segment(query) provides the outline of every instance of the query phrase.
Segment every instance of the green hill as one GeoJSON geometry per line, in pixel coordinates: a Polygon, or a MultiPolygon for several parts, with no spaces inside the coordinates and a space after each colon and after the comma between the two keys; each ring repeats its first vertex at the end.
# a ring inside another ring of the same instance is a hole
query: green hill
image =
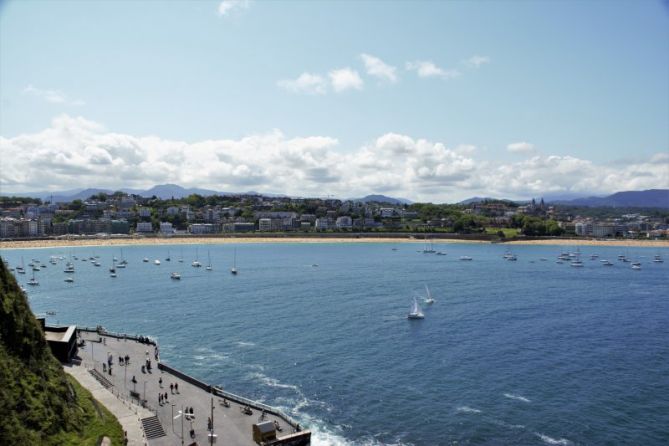
{"type": "Polygon", "coordinates": [[[108,435],[116,446],[122,444],[123,433],[119,422],[73,379],[65,374],[61,365],[51,353],[41,328],[30,309],[26,297],[5,265],[1,260],[0,263],[0,445],[95,445],[103,435],[108,435]]]}

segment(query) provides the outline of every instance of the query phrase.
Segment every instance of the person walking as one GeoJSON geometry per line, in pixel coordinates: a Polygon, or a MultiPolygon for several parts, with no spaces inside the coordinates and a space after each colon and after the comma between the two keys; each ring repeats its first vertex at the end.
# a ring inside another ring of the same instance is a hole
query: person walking
{"type": "Polygon", "coordinates": [[[174,385],[175,391],[178,395],[179,392],[178,387],[178,383],[175,383],[174,385]]]}
{"type": "Polygon", "coordinates": [[[159,383],[159,387],[162,388],[163,388],[163,384],[162,377],[160,377],[158,383],[159,383]]]}
{"type": "Polygon", "coordinates": [[[170,390],[173,395],[174,393],[174,384],[172,383],[170,383],[170,390]]]}

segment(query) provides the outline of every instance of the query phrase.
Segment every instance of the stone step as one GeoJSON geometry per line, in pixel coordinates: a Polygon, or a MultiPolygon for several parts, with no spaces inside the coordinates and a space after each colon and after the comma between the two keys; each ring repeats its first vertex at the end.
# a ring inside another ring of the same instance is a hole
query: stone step
{"type": "Polygon", "coordinates": [[[161,437],[166,435],[162,426],[159,420],[155,415],[154,416],[141,419],[142,425],[147,439],[152,439],[161,437]]]}
{"type": "Polygon", "coordinates": [[[107,389],[108,389],[114,385],[106,378],[106,377],[96,370],[94,369],[89,370],[89,371],[94,378],[102,385],[107,389]]]}

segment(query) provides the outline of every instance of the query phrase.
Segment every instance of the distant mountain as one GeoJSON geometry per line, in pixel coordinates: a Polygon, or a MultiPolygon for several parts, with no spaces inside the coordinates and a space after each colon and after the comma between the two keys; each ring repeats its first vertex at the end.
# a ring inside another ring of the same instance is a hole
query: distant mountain
{"type": "Polygon", "coordinates": [[[473,204],[482,202],[488,200],[495,200],[494,198],[488,197],[474,197],[461,201],[455,204],[466,205],[473,204]]]}
{"type": "Polygon", "coordinates": [[[580,198],[572,200],[561,200],[553,201],[551,203],[575,206],[596,207],[631,207],[660,208],[669,209],[669,189],[652,189],[643,191],[628,191],[618,192],[608,196],[602,197],[594,197],[580,198]]]}
{"type": "Polygon", "coordinates": [[[197,194],[202,196],[223,195],[227,195],[230,193],[219,192],[212,190],[197,188],[184,188],[178,185],[172,184],[166,184],[162,185],[157,185],[147,190],[138,192],[137,195],[145,197],[155,196],[161,199],[180,198],[186,197],[192,194],[197,194]]]}
{"type": "Polygon", "coordinates": [[[395,198],[377,194],[375,195],[368,195],[364,197],[360,198],[351,199],[350,201],[366,203],[374,202],[385,203],[396,205],[410,204],[413,202],[404,198],[395,198]]]}

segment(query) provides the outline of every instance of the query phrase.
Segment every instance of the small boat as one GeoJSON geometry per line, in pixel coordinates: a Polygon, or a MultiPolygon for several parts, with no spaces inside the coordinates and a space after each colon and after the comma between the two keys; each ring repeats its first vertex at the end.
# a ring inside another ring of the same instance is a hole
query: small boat
{"type": "Polygon", "coordinates": [[[590,256],[591,260],[595,260],[600,256],[597,254],[593,254],[590,256]]]}
{"type": "Polygon", "coordinates": [[[408,313],[407,318],[410,319],[424,319],[424,315],[420,310],[418,303],[415,297],[414,296],[412,307],[410,312],[408,313]]]}
{"type": "Polygon", "coordinates": [[[469,261],[473,260],[472,257],[468,256],[460,256],[459,260],[464,261],[469,261]]]}
{"type": "Polygon", "coordinates": [[[570,265],[573,267],[582,267],[584,266],[582,261],[577,258],[577,259],[571,262],[570,265]]]}
{"type": "Polygon", "coordinates": [[[438,252],[434,249],[432,241],[427,239],[427,236],[425,239],[425,245],[423,251],[422,249],[422,253],[428,254],[429,253],[434,253],[438,252]]]}
{"type": "Polygon", "coordinates": [[[663,261],[662,257],[658,254],[654,256],[653,262],[656,263],[663,263],[663,261]]]}
{"type": "Polygon", "coordinates": [[[208,264],[206,268],[207,271],[212,271],[212,268],[210,254],[208,250],[208,264]]]}
{"type": "Polygon", "coordinates": [[[196,248],[196,254],[195,259],[190,266],[198,268],[202,266],[198,259],[198,251],[196,248]]]}
{"type": "Polygon", "coordinates": [[[171,261],[170,252],[168,248],[168,253],[166,259],[165,257],[165,261],[169,261],[167,262],[171,261]]]}
{"type": "MultiPolygon", "coordinates": [[[[93,262],[93,264],[95,267],[99,267],[101,266],[100,262],[96,260],[96,261],[93,262]]],[[[120,265],[119,266],[120,268],[120,265]]]]}
{"type": "Polygon", "coordinates": [[[55,311],[47,311],[46,314],[47,315],[53,316],[57,314],[56,313],[55,311]]]}
{"type": "Polygon", "coordinates": [[[68,283],[72,283],[74,282],[74,278],[70,276],[67,277],[63,280],[68,283]]]}
{"type": "Polygon", "coordinates": [[[641,264],[640,262],[634,262],[630,265],[635,266],[639,266],[640,268],[641,264]]]}
{"type": "Polygon", "coordinates": [[[179,280],[181,279],[181,275],[177,272],[173,272],[170,274],[170,278],[174,280],[179,280]]]}
{"type": "Polygon", "coordinates": [[[154,260],[154,264],[158,266],[159,265],[161,264],[160,260],[156,259],[154,260]]]}
{"type": "Polygon", "coordinates": [[[630,267],[634,270],[639,270],[641,269],[641,265],[639,264],[634,264],[630,267]]]}
{"type": "Polygon", "coordinates": [[[33,269],[33,274],[31,280],[30,278],[27,284],[33,286],[38,286],[39,284],[39,283],[36,278],[33,269]]]}
{"type": "Polygon", "coordinates": [[[443,256],[447,255],[447,253],[439,251],[439,252],[436,253],[436,255],[443,256]]]}
{"type": "Polygon", "coordinates": [[[428,304],[432,304],[436,301],[435,300],[431,294],[431,293],[427,285],[425,285],[426,293],[425,303],[428,304]]]}
{"type": "Polygon", "coordinates": [[[613,263],[608,260],[604,260],[603,262],[602,260],[602,264],[605,266],[613,266],[613,263]]]}
{"type": "Polygon", "coordinates": [[[111,274],[110,272],[110,277],[112,278],[116,278],[117,276],[118,275],[114,272],[112,272],[111,274]]]}
{"type": "Polygon", "coordinates": [[[144,257],[143,260],[144,263],[148,263],[149,261],[150,260],[146,257],[144,257]]]}
{"type": "Polygon", "coordinates": [[[64,270],[65,273],[74,273],[75,271],[74,264],[71,262],[67,262],[66,266],[64,270]]]}
{"type": "MultiPolygon", "coordinates": [[[[232,273],[230,274],[236,275],[238,272],[236,268],[236,247],[233,251],[233,265],[230,271],[232,273]]],[[[315,264],[313,264],[317,266],[319,265],[315,264]]]]}
{"type": "Polygon", "coordinates": [[[116,270],[115,257],[114,257],[112,262],[112,266],[109,270],[110,273],[115,274],[116,274],[116,270]]]}

